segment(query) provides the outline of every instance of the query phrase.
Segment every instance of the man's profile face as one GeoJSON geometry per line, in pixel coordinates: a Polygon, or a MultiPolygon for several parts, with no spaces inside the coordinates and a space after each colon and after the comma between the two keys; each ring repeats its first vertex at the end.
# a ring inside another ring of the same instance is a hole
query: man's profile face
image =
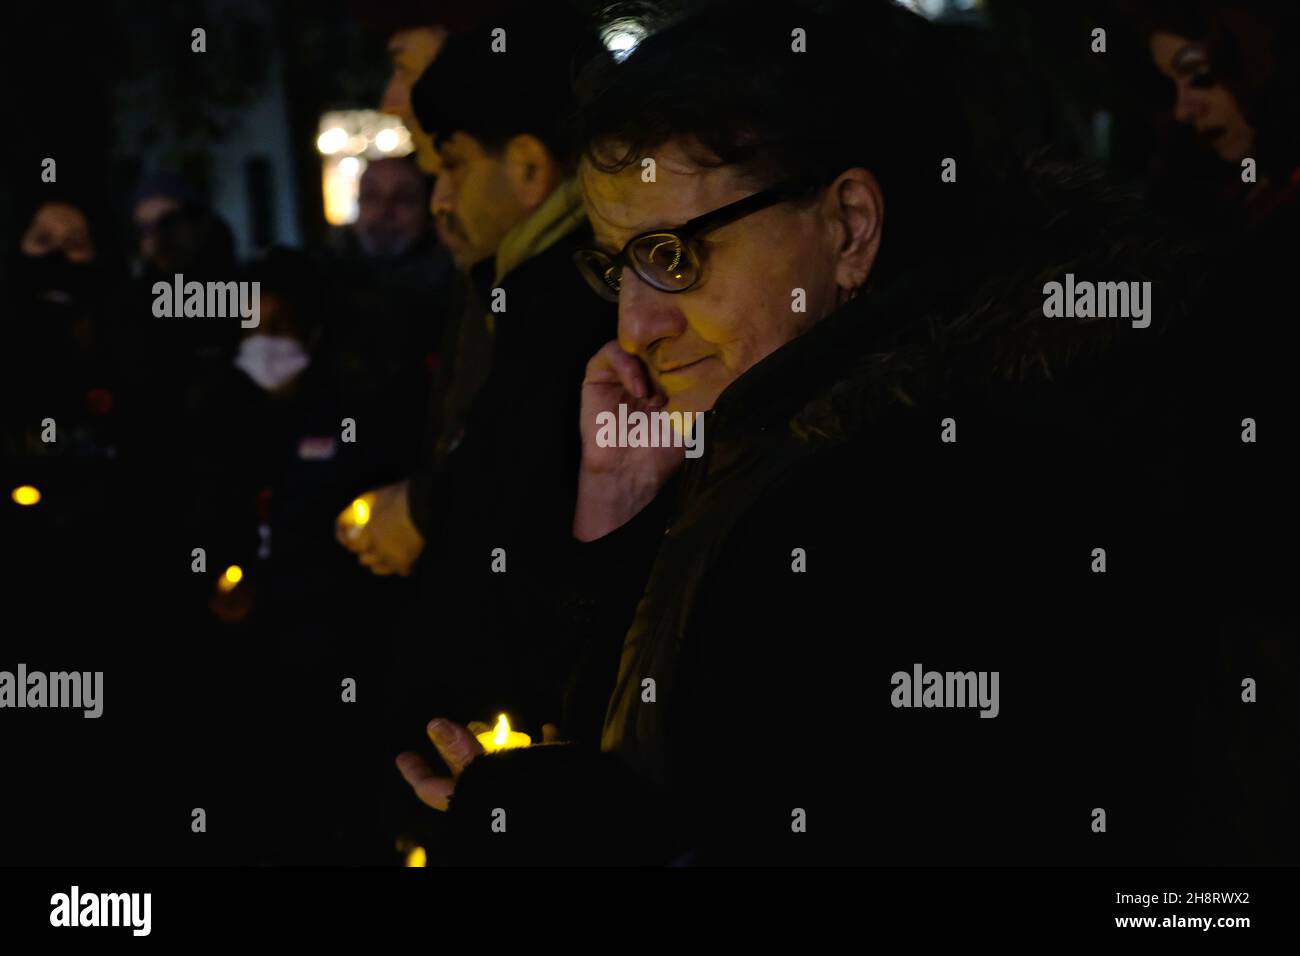
{"type": "Polygon", "coordinates": [[[411,135],[420,169],[427,175],[438,175],[438,153],[434,150],[431,137],[422,130],[415,118],[411,103],[411,90],[415,83],[437,56],[447,36],[446,29],[431,25],[396,31],[389,39],[388,49],[392,70],[380,104],[381,111],[398,116],[411,135]]]}
{"type": "MultiPolygon", "coordinates": [[[[624,269],[619,304],[618,340],[623,350],[641,359],[659,389],[667,396],[669,411],[707,411],[725,388],[756,363],[806,330],[836,306],[835,257],[815,206],[782,203],[724,226],[695,241],[702,269],[702,281],[684,293],[664,293],[643,282],[631,269],[624,269]],[[792,310],[795,288],[806,290],[807,311],[792,310]]],[[[697,164],[678,144],[670,143],[656,152],[656,182],[643,182],[639,163],[614,174],[601,173],[585,161],[581,173],[584,195],[597,246],[614,256],[632,236],[659,228],[671,228],[759,191],[759,187],[744,181],[733,166],[708,167],[697,164]]]]}
{"type": "Polygon", "coordinates": [[[409,161],[402,159],[385,159],[370,163],[361,178],[359,192],[359,213],[353,229],[366,256],[385,258],[400,256],[424,235],[428,222],[424,186],[419,172],[409,161]]]}
{"type": "Polygon", "coordinates": [[[1152,57],[1157,69],[1173,83],[1175,88],[1174,117],[1178,123],[1192,127],[1205,144],[1224,161],[1235,164],[1251,154],[1255,143],[1256,133],[1244,116],[1235,96],[1229,89],[1213,78],[1208,53],[1204,45],[1183,36],[1164,32],[1155,32],[1150,41],[1152,57]]]}
{"type": "Polygon", "coordinates": [[[467,268],[494,255],[502,239],[528,212],[518,200],[507,175],[503,157],[485,149],[477,139],[458,130],[449,136],[440,138],[437,147],[441,167],[429,207],[438,221],[440,238],[460,267],[467,268]]]}

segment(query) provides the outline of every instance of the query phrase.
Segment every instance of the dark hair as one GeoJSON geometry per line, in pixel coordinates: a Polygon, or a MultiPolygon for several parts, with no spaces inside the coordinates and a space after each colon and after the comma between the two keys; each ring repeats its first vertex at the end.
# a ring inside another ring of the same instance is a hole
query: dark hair
{"type": "Polygon", "coordinates": [[[830,178],[849,168],[865,167],[879,180],[885,200],[885,224],[876,276],[919,255],[925,244],[942,243],[963,220],[962,208],[983,175],[959,101],[958,86],[947,81],[942,29],[884,0],[795,1],[779,8],[726,0],[681,17],[648,36],[621,63],[611,56],[598,57],[580,74],[577,91],[579,135],[587,160],[607,173],[635,164],[671,139],[696,148],[702,165],[736,165],[759,189],[783,179],[807,176],[830,178]],[[941,162],[947,156],[959,160],[961,187],[940,182],[941,162]],[[806,52],[793,51],[793,30],[805,30],[806,52]]]}
{"type": "Polygon", "coordinates": [[[561,161],[571,153],[566,126],[572,112],[572,78],[574,61],[590,58],[597,42],[585,19],[562,4],[541,11],[544,4],[517,1],[502,4],[497,17],[448,39],[441,52],[411,90],[412,109],[424,132],[443,139],[458,131],[474,137],[488,150],[498,150],[515,135],[535,135],[561,161]],[[495,29],[505,29],[506,52],[493,52],[495,29]]]}
{"type": "Polygon", "coordinates": [[[500,4],[494,0],[353,0],[348,4],[350,17],[369,30],[388,35],[404,30],[441,27],[454,34],[467,29],[491,16],[500,4]]]}
{"type": "Polygon", "coordinates": [[[278,296],[284,310],[278,321],[292,330],[305,342],[311,342],[322,322],[321,317],[326,308],[325,282],[319,264],[302,251],[282,246],[274,246],[261,256],[250,262],[240,270],[240,279],[244,281],[258,281],[262,294],[278,296]]]}
{"type": "Polygon", "coordinates": [[[359,179],[364,180],[370,171],[381,164],[400,167],[406,169],[418,183],[421,190],[423,199],[427,205],[431,183],[430,177],[426,176],[419,166],[413,153],[403,156],[389,156],[369,161],[365,171],[359,179]]]}
{"type": "Polygon", "coordinates": [[[1235,97],[1242,113],[1259,135],[1258,158],[1261,167],[1287,174],[1300,160],[1300,65],[1297,61],[1297,41],[1300,37],[1300,9],[1293,3],[1250,0],[1129,0],[1122,5],[1133,26],[1144,39],[1159,31],[1184,36],[1205,45],[1213,72],[1235,97]]]}

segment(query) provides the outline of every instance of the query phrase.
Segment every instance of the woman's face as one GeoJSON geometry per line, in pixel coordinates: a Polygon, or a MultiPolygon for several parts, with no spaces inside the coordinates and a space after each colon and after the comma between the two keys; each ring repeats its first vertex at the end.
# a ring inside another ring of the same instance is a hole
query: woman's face
{"type": "Polygon", "coordinates": [[[1224,161],[1236,164],[1253,153],[1257,133],[1246,120],[1234,95],[1216,78],[1204,44],[1176,34],[1157,32],[1152,35],[1150,43],[1153,60],[1159,71],[1173,82],[1175,87],[1174,118],[1180,124],[1191,126],[1202,140],[1224,161]]]}

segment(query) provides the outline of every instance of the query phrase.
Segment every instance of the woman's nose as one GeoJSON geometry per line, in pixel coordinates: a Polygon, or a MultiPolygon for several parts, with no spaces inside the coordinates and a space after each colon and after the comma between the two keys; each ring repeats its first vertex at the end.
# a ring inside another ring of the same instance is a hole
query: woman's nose
{"type": "Polygon", "coordinates": [[[1181,124],[1192,124],[1200,116],[1204,109],[1204,100],[1199,92],[1184,84],[1179,84],[1174,111],[1175,121],[1181,124]]]}

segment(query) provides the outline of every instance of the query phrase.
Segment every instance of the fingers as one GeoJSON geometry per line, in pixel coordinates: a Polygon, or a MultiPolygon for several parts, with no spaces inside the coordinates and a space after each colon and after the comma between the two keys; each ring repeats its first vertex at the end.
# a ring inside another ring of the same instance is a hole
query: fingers
{"type": "Polygon", "coordinates": [[[387,576],[397,573],[397,569],[392,566],[384,555],[372,549],[362,552],[359,556],[359,562],[378,576],[387,576]]]}
{"type": "Polygon", "coordinates": [[[335,538],[340,545],[353,552],[358,552],[365,547],[366,535],[365,528],[357,525],[352,518],[351,506],[340,513],[335,522],[335,538]]]}
{"type": "Polygon", "coordinates": [[[467,724],[468,731],[477,737],[479,734],[491,732],[493,727],[482,721],[472,721],[467,724]]]}
{"type": "Polygon", "coordinates": [[[423,803],[435,809],[444,811],[448,809],[450,797],[454,789],[454,779],[437,776],[427,762],[417,754],[412,752],[403,752],[396,757],[396,764],[403,777],[423,803]]]}
{"type": "Polygon", "coordinates": [[[482,747],[467,728],[442,718],[432,720],[428,726],[427,731],[436,748],[452,772],[457,778],[473,759],[484,752],[482,747]]]}
{"type": "Polygon", "coordinates": [[[542,743],[557,743],[561,741],[560,731],[557,725],[550,723],[545,723],[542,728],[542,743]]]}
{"type": "Polygon", "coordinates": [[[336,540],[346,549],[356,554],[362,554],[372,546],[372,539],[368,527],[355,525],[349,516],[346,520],[341,516],[336,522],[335,530],[336,534],[336,540]]]}
{"type": "Polygon", "coordinates": [[[649,378],[644,366],[638,358],[625,352],[616,341],[611,341],[601,348],[588,364],[587,375],[584,384],[619,384],[628,393],[641,400],[651,399],[653,392],[649,383],[649,378]]]}

